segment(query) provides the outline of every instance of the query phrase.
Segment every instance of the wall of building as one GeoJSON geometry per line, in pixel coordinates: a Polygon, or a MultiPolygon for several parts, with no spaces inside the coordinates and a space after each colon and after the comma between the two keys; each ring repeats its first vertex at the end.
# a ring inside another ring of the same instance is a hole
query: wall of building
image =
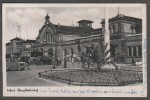
{"type": "Polygon", "coordinates": [[[71,40],[80,39],[82,37],[78,35],[62,35],[59,37],[62,37],[62,41],[67,41],[71,40]]]}
{"type": "Polygon", "coordinates": [[[11,45],[9,44],[7,45],[6,46],[6,54],[11,54],[11,45]]]}
{"type": "Polygon", "coordinates": [[[21,42],[24,42],[22,41],[14,40],[12,41],[11,42],[11,52],[14,53],[20,53],[21,47],[21,42]]]}
{"type": "MultiPolygon", "coordinates": [[[[141,40],[142,37],[140,36],[136,36],[135,34],[135,36],[124,38],[111,40],[111,50],[112,60],[118,63],[131,63],[131,57],[128,57],[128,52],[127,47],[130,46],[137,46],[141,45],[142,41],[141,40]],[[141,39],[139,40],[136,39],[141,39]],[[126,40],[127,38],[127,42],[126,40]]],[[[71,57],[71,49],[73,50],[74,54],[78,56],[79,54],[78,49],[78,45],[74,39],[74,41],[72,40],[73,41],[68,41],[64,42],[64,44],[60,47],[58,52],[59,52],[58,56],[63,60],[64,56],[64,52],[66,49],[68,57],[71,57]]],[[[101,38],[95,37],[94,38],[90,37],[92,38],[80,39],[80,42],[81,52],[85,52],[86,50],[85,46],[86,47],[90,47],[93,43],[94,45],[94,47],[99,46],[100,46],[100,43],[97,41],[101,38]]],[[[143,58],[140,56],[136,57],[135,56],[136,61],[139,61],[143,58]]],[[[101,48],[102,50],[102,47],[101,48]]]]}
{"type": "Polygon", "coordinates": [[[79,43],[78,45],[77,40],[66,41],[59,45],[62,45],[58,47],[60,47],[58,52],[59,52],[58,56],[62,59],[60,60],[63,60],[65,55],[69,58],[67,59],[76,58],[78,59],[80,55],[80,53],[81,52],[86,52],[86,47],[92,47],[90,46],[94,45],[94,47],[100,46],[99,45],[98,41],[95,41],[95,38],[87,38],[85,39],[79,39],[80,43],[80,44],[79,43]],[[80,47],[81,50],[79,53],[79,45],[80,45],[80,47]]]}
{"type": "Polygon", "coordinates": [[[135,59],[135,61],[142,61],[142,34],[138,35],[137,35],[126,37],[125,39],[126,43],[125,41],[125,51],[126,59],[126,63],[130,63],[131,65],[132,61],[132,57],[136,58],[135,59]],[[129,54],[130,51],[130,55],[129,54]],[[130,50],[129,49],[130,47],[130,50]]]}

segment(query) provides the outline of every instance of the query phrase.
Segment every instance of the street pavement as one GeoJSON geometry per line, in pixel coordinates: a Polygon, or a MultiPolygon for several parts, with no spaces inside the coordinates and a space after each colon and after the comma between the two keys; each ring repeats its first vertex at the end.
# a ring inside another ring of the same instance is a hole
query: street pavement
{"type": "MultiPolygon", "coordinates": [[[[63,86],[66,84],[61,83],[48,80],[39,78],[38,75],[38,73],[43,71],[50,70],[52,69],[52,65],[31,65],[28,67],[32,70],[16,71],[7,71],[7,85],[10,86],[63,86]]],[[[118,65],[121,69],[128,70],[138,71],[142,71],[142,67],[138,66],[132,66],[128,64],[117,64],[117,67],[118,65]]],[[[81,63],[77,63],[73,62],[74,63],[68,63],[67,66],[70,70],[71,69],[81,68],[81,63]]],[[[63,66],[57,66],[56,70],[57,69],[64,69],[63,66]]]]}
{"type": "Polygon", "coordinates": [[[42,66],[33,65],[29,66],[31,70],[17,71],[7,71],[7,85],[10,86],[61,86],[64,84],[61,84],[57,82],[57,83],[55,82],[42,79],[41,80],[38,76],[38,72],[41,72],[47,70],[51,70],[49,69],[53,66],[48,65],[42,66]]]}

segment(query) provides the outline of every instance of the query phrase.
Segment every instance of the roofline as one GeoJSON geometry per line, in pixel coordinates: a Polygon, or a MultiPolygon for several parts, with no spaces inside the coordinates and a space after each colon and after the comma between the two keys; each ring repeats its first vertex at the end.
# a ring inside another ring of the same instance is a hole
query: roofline
{"type": "MultiPolygon", "coordinates": [[[[124,20],[128,21],[131,20],[129,21],[137,20],[134,22],[142,22],[142,20],[143,19],[134,17],[123,15],[122,17],[118,17],[118,14],[117,16],[110,18],[109,19],[109,23],[112,22],[117,19],[118,20],[124,20]],[[131,19],[121,19],[125,17],[129,18],[131,19]]],[[[105,23],[105,19],[101,19],[103,20],[99,23],[104,24],[105,23]]]]}
{"type": "Polygon", "coordinates": [[[5,44],[7,45],[12,44],[10,43],[12,42],[8,42],[8,43],[5,44]]]}
{"type": "Polygon", "coordinates": [[[76,23],[78,23],[86,21],[87,22],[93,23],[93,21],[89,20],[81,20],[76,23]]]}
{"type": "Polygon", "coordinates": [[[17,37],[10,40],[10,41],[18,39],[24,41],[23,39],[17,37]]]}

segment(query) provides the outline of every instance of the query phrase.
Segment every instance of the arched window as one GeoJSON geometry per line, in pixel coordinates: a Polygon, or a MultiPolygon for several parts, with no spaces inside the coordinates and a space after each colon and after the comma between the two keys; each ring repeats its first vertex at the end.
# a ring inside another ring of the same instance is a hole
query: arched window
{"type": "Polygon", "coordinates": [[[51,35],[51,42],[53,42],[53,35],[51,35]]]}
{"type": "Polygon", "coordinates": [[[64,50],[63,53],[64,51],[64,56],[68,55],[67,54],[67,50],[65,48],[64,50]]]}
{"type": "Polygon", "coordinates": [[[47,37],[45,38],[47,38],[47,42],[49,42],[49,33],[47,33],[47,37]]]}
{"type": "Polygon", "coordinates": [[[44,42],[48,41],[47,40],[47,35],[45,33],[44,38],[44,42]]]}
{"type": "Polygon", "coordinates": [[[53,52],[53,49],[51,48],[47,51],[52,52],[53,52]]]}

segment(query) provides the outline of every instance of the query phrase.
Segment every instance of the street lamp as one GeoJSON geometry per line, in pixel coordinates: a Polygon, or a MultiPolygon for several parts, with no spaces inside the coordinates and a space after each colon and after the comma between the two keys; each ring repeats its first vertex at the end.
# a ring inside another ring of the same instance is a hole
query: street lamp
{"type": "Polygon", "coordinates": [[[56,36],[53,37],[54,39],[53,38],[54,42],[54,54],[52,59],[53,61],[53,69],[57,68],[56,67],[56,49],[57,45],[56,36]]]}

